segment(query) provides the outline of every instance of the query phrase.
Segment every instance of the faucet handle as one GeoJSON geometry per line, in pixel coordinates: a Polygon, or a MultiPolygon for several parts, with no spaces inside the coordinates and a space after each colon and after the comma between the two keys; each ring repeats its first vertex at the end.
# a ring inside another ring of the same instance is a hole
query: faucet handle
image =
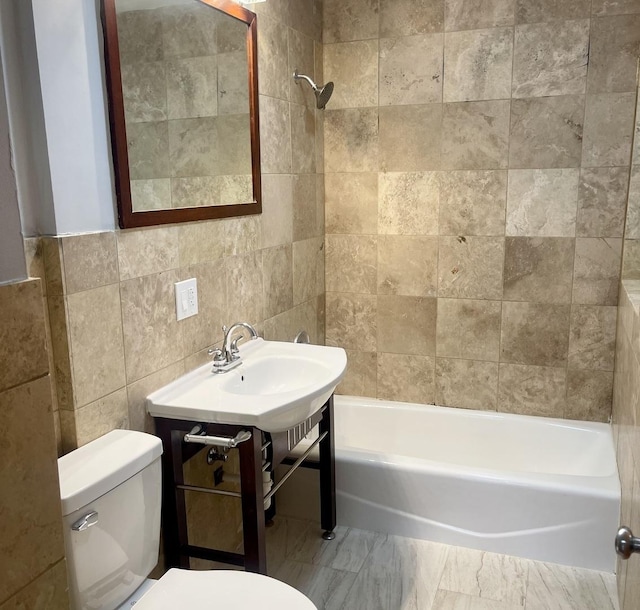
{"type": "Polygon", "coordinates": [[[236,355],[239,351],[238,344],[239,341],[243,339],[243,335],[241,335],[231,342],[231,353],[236,355]]]}
{"type": "Polygon", "coordinates": [[[215,348],[213,349],[209,349],[207,352],[209,356],[213,358],[214,363],[219,363],[224,361],[225,360],[224,351],[219,348],[215,348]]]}

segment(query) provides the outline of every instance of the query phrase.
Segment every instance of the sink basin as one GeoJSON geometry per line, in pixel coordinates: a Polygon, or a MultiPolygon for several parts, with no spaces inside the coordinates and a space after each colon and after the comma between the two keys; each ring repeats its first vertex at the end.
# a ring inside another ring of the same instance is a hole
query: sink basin
{"type": "Polygon", "coordinates": [[[345,352],[341,348],[263,340],[259,338],[240,345],[241,364],[225,373],[214,374],[210,362],[147,396],[147,409],[152,416],[193,421],[253,426],[268,432],[284,431],[305,420],[322,407],[344,375],[347,361],[345,352]]]}

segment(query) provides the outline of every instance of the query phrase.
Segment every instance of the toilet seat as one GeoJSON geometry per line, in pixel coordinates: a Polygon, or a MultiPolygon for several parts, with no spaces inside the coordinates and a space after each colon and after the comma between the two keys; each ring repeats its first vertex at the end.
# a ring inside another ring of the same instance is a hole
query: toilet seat
{"type": "Polygon", "coordinates": [[[304,595],[289,585],[267,576],[246,572],[230,570],[216,570],[198,571],[173,568],[169,570],[135,605],[135,610],[174,610],[178,608],[223,608],[227,610],[245,610],[255,608],[263,610],[317,610],[316,606],[304,595]]]}

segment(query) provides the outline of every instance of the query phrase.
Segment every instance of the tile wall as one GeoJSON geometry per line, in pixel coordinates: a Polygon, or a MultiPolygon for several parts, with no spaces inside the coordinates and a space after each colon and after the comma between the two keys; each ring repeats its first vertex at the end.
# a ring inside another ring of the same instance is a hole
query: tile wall
{"type": "Polygon", "coordinates": [[[46,346],[45,313],[40,280],[35,279],[0,286],[0,309],[3,313],[0,325],[0,408],[3,420],[0,436],[0,514],[1,519],[0,546],[0,610],[26,608],[37,610],[68,607],[67,582],[53,420],[51,386],[46,346]]]}
{"type": "Polygon", "coordinates": [[[324,204],[322,168],[322,126],[312,91],[296,85],[291,76],[296,67],[322,81],[321,11],[309,10],[306,0],[266,3],[259,17],[260,104],[263,199],[263,215],[134,230],[26,239],[31,276],[45,278],[54,360],[57,411],[59,419],[61,452],[66,452],[118,427],[152,431],[153,425],[145,411],[144,396],[207,360],[206,349],[222,339],[221,324],[250,321],[269,338],[291,340],[302,327],[308,331],[315,342],[324,342],[324,204]],[[176,322],[174,282],[193,277],[198,278],[199,315],[176,322]]]}
{"type": "MultiPolygon", "coordinates": [[[[640,420],[640,281],[640,261],[637,257],[640,216],[640,190],[638,186],[640,163],[640,114],[636,113],[636,122],[626,223],[625,229],[623,279],[621,283],[618,314],[613,402],[613,420],[618,464],[622,493],[620,524],[630,526],[637,535],[640,525],[640,443],[638,439],[638,427],[640,420]]],[[[618,591],[622,610],[631,610],[640,606],[640,563],[637,556],[633,556],[627,561],[619,560],[617,569],[618,591]]]]}
{"type": "Polygon", "coordinates": [[[639,2],[520,0],[485,0],[473,3],[456,0],[326,0],[324,6],[324,77],[337,83],[325,115],[326,277],[326,342],[347,348],[350,366],[340,392],[391,399],[549,416],[606,421],[611,412],[616,316],[635,95],[636,57],[640,50],[640,6],[639,2]]]}

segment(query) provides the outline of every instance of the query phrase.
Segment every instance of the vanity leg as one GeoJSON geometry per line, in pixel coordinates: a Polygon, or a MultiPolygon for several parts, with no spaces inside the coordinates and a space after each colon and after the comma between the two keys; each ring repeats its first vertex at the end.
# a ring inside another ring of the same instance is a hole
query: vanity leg
{"type": "Polygon", "coordinates": [[[188,544],[187,537],[186,510],[184,492],[176,487],[184,482],[184,474],[183,476],[181,445],[184,432],[173,430],[168,422],[157,420],[156,425],[157,435],[161,438],[163,446],[162,463],[163,478],[162,493],[162,512],[163,548],[166,568],[176,567],[189,568],[189,557],[180,553],[180,548],[188,544]]]}
{"type": "Polygon", "coordinates": [[[335,451],[333,417],[333,394],[328,401],[319,425],[320,434],[327,432],[326,437],[319,443],[320,465],[320,491],[321,513],[321,527],[324,531],[322,537],[326,540],[331,540],[336,537],[333,531],[336,525],[336,502],[335,479],[335,451]]]}
{"type": "Polygon", "coordinates": [[[239,444],[243,524],[244,554],[244,564],[247,571],[266,574],[265,516],[262,477],[262,434],[259,429],[251,428],[252,436],[250,440],[239,444]]]}

